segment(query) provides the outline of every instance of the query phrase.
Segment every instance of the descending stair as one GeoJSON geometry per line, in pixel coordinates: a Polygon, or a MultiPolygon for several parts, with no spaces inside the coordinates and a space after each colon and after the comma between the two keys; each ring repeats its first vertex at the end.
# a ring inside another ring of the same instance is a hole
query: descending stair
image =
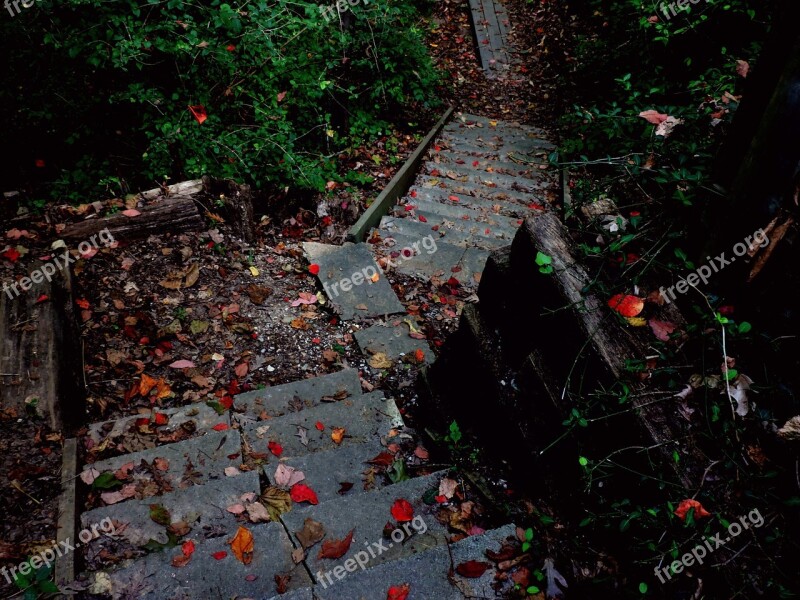
{"type": "Polygon", "coordinates": [[[448,533],[436,517],[436,505],[425,502],[438,490],[440,474],[425,475],[394,484],[373,475],[364,476],[370,461],[386,449],[386,444],[403,434],[403,420],[394,403],[378,392],[363,394],[357,370],[349,370],[237,395],[231,412],[221,415],[201,404],[165,412],[170,421],[143,435],[141,417],[91,426],[84,443],[103,450],[104,458],[84,467],[102,473],[132,474],[123,480],[136,494],[108,505],[98,499],[94,508],[80,515],[83,529],[111,518],[116,531],[85,543],[81,551],[100,570],[86,574],[89,598],[183,599],[248,597],[253,598],[337,599],[386,598],[389,587],[410,583],[410,599],[493,597],[494,568],[475,580],[450,574],[453,561],[482,560],[486,549],[498,550],[503,541],[515,533],[512,526],[470,537],[447,548],[448,533]],[[316,492],[319,504],[296,503],[275,522],[254,524],[227,508],[257,500],[264,490],[275,483],[275,472],[282,463],[305,473],[304,483],[316,492]],[[298,535],[308,518],[323,524],[326,540],[341,539],[354,531],[350,549],[338,559],[319,558],[319,543],[303,551],[298,535]],[[390,507],[401,497],[413,505],[415,521],[400,541],[384,540],[384,527],[393,520],[390,507]],[[229,543],[241,524],[252,532],[254,540],[253,561],[246,565],[235,558],[229,543]],[[186,541],[194,543],[194,551],[185,566],[173,566],[186,541]],[[248,452],[267,457],[266,465],[247,471],[248,452]],[[344,427],[347,433],[338,444],[330,436],[334,427],[344,427]],[[164,507],[169,519],[156,523],[153,507],[164,507]],[[279,459],[267,450],[269,442],[279,443],[283,450],[279,459]],[[190,529],[170,538],[166,524],[190,529]],[[385,548],[371,556],[367,549],[382,541],[385,548]],[[351,491],[342,496],[343,482],[353,483],[351,491]],[[110,559],[121,556],[126,559],[115,565],[110,559]]]}

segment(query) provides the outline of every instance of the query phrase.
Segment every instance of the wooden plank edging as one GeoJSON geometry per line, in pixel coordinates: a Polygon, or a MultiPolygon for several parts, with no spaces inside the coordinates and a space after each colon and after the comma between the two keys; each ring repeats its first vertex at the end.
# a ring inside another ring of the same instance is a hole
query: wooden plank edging
{"type": "Polygon", "coordinates": [[[410,187],[424,158],[426,152],[432,142],[450,118],[454,111],[454,107],[450,106],[443,115],[375,200],[350,229],[347,237],[348,241],[357,242],[362,242],[371,228],[379,224],[382,216],[386,215],[397,200],[403,196],[410,187]]]}
{"type": "MultiPolygon", "coordinates": [[[[76,489],[77,467],[77,438],[68,438],[64,441],[62,461],[61,484],[62,490],[59,502],[59,511],[56,536],[56,541],[68,541],[73,544],[77,538],[77,504],[76,489]]],[[[71,584],[75,581],[75,552],[67,552],[57,558],[55,565],[55,582],[59,587],[71,584]]]]}

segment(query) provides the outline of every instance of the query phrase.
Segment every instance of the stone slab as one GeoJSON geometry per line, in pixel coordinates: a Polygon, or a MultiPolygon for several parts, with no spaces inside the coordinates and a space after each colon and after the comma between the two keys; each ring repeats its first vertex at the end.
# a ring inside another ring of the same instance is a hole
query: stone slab
{"type": "Polygon", "coordinates": [[[329,585],[326,578],[313,589],[318,600],[361,599],[382,599],[387,597],[389,588],[408,583],[410,588],[407,600],[457,600],[499,597],[494,589],[496,570],[492,565],[480,578],[465,578],[453,572],[452,578],[458,585],[451,584],[450,573],[452,567],[471,560],[488,563],[485,554],[486,550],[499,551],[506,539],[515,535],[515,525],[507,525],[477,536],[471,536],[448,547],[439,547],[406,558],[375,566],[368,562],[366,570],[345,573],[339,581],[333,576],[334,583],[329,585]]]}
{"type": "MultiPolygon", "coordinates": [[[[241,437],[238,431],[230,429],[223,431],[212,431],[203,436],[159,447],[110,458],[87,465],[84,469],[94,468],[101,473],[114,472],[127,463],[133,463],[137,468],[143,460],[151,464],[157,457],[168,461],[166,471],[159,471],[159,475],[174,489],[180,489],[188,463],[192,463],[196,483],[203,483],[214,477],[224,476],[224,468],[241,465],[241,437]]],[[[80,483],[86,488],[86,484],[80,483]]]]}
{"type": "MultiPolygon", "coordinates": [[[[111,505],[85,512],[81,517],[82,529],[90,528],[94,524],[100,524],[106,517],[125,527],[114,527],[120,530],[114,536],[124,539],[134,546],[145,546],[151,539],[162,544],[167,543],[168,537],[165,527],[154,522],[150,517],[150,504],[159,504],[169,511],[172,523],[186,521],[192,529],[187,539],[202,533],[204,527],[223,527],[225,531],[233,535],[237,528],[237,517],[226,510],[227,507],[241,502],[241,496],[252,491],[257,497],[260,493],[260,485],[258,473],[251,471],[230,477],[224,476],[210,480],[202,485],[196,485],[160,496],[111,505]]],[[[95,545],[94,541],[89,543],[90,547],[95,545]]]]}
{"type": "MultiPolygon", "coordinates": [[[[456,206],[461,206],[482,212],[496,212],[501,215],[519,219],[523,219],[536,213],[535,209],[530,208],[530,202],[523,203],[515,199],[484,199],[464,194],[456,195],[458,202],[450,201],[448,192],[441,188],[419,188],[415,197],[405,197],[403,201],[413,205],[414,201],[418,199],[423,199],[434,202],[456,206]]],[[[534,202],[544,205],[542,200],[534,200],[534,202]]]]}
{"type": "Polygon", "coordinates": [[[448,204],[441,202],[434,202],[424,199],[417,199],[413,202],[402,206],[398,206],[395,212],[398,217],[410,217],[421,214],[427,218],[432,214],[460,222],[484,224],[485,227],[516,231],[522,223],[522,219],[501,215],[487,208],[476,209],[454,204],[448,204]]]}
{"type": "Polygon", "coordinates": [[[326,533],[326,539],[306,551],[306,564],[317,579],[317,573],[332,570],[368,547],[383,541],[386,549],[372,558],[370,564],[376,565],[406,557],[446,543],[448,531],[435,517],[436,506],[427,506],[421,499],[430,488],[438,487],[442,474],[436,473],[423,477],[419,477],[388,486],[380,490],[354,496],[346,496],[315,506],[309,511],[291,511],[282,515],[282,520],[295,540],[297,531],[302,529],[305,518],[310,517],[322,524],[326,533]],[[407,535],[402,529],[396,534],[397,541],[384,540],[383,532],[387,522],[394,522],[391,512],[392,505],[399,499],[404,499],[412,505],[415,519],[409,527],[411,534],[407,535]],[[326,540],[340,540],[346,537],[351,530],[355,533],[349,549],[340,559],[319,558],[320,546],[326,540]]]}
{"type": "Polygon", "coordinates": [[[296,397],[302,406],[306,408],[318,405],[323,397],[332,397],[340,393],[345,393],[349,396],[360,395],[362,391],[357,369],[344,369],[344,370],[312,378],[303,379],[288,383],[240,394],[234,397],[234,414],[242,414],[254,419],[259,418],[264,413],[272,418],[285,414],[290,411],[290,406],[297,403],[296,397]]]}
{"type": "Polygon", "coordinates": [[[401,219],[387,216],[382,219],[380,229],[390,234],[398,233],[407,236],[421,238],[431,234],[438,235],[440,240],[458,246],[474,246],[486,249],[495,249],[509,245],[512,240],[491,236],[483,235],[482,231],[470,232],[465,231],[455,226],[440,226],[435,232],[430,228],[437,224],[423,223],[409,219],[401,219]]]}
{"type": "Polygon", "coordinates": [[[175,567],[171,564],[173,557],[182,555],[179,547],[144,556],[129,567],[110,573],[113,597],[121,597],[126,591],[129,595],[125,597],[153,600],[190,600],[218,598],[242,598],[269,597],[278,594],[275,576],[292,573],[288,585],[289,590],[308,588],[312,582],[302,564],[295,565],[291,559],[292,545],[280,522],[247,526],[254,538],[254,549],[251,563],[247,566],[235,558],[228,542],[233,536],[224,536],[206,539],[202,536],[191,536],[196,548],[185,567],[175,567]],[[224,551],[228,554],[220,560],[213,558],[212,554],[224,551]]]}
{"type": "Polygon", "coordinates": [[[304,242],[303,247],[309,261],[320,266],[318,277],[333,307],[343,320],[352,320],[359,317],[366,318],[406,312],[389,283],[385,278],[365,244],[346,244],[342,246],[325,245],[313,242],[304,242]],[[376,273],[380,276],[376,282],[369,278],[376,273]]]}
{"type": "Polygon", "coordinates": [[[432,364],[434,356],[426,340],[411,338],[409,327],[405,323],[393,324],[391,320],[388,324],[378,324],[355,332],[354,335],[363,353],[369,355],[381,352],[386,354],[391,360],[399,360],[405,355],[413,355],[418,349],[424,351],[424,364],[432,364]]]}
{"type": "Polygon", "coordinates": [[[387,434],[393,428],[403,425],[402,419],[393,400],[384,400],[382,391],[361,395],[336,402],[324,403],[316,407],[263,421],[251,422],[244,425],[242,431],[254,452],[267,453],[270,440],[278,443],[283,447],[282,459],[307,455],[314,452],[336,449],[365,442],[387,434]],[[344,427],[347,433],[340,444],[336,444],[331,437],[333,427],[344,427]],[[298,428],[304,428],[308,444],[303,444],[298,434],[298,428]],[[322,432],[315,425],[319,422],[324,426],[322,432]]]}

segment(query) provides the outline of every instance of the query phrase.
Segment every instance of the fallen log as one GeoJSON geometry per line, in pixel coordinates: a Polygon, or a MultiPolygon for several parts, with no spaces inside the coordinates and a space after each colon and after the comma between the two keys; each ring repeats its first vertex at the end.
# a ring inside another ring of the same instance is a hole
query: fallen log
{"type": "Polygon", "coordinates": [[[142,208],[139,215],[131,217],[121,213],[102,218],[89,219],[67,226],[62,233],[62,238],[70,240],[87,240],[107,229],[116,240],[124,240],[145,237],[158,233],[179,233],[204,229],[204,222],[193,199],[185,196],[167,198],[155,204],[142,208]]]}

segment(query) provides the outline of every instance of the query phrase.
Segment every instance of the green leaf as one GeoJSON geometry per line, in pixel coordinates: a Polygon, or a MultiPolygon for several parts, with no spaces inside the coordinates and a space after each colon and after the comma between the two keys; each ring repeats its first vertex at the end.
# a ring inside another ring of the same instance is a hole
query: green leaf
{"type": "Polygon", "coordinates": [[[743,322],[739,324],[738,328],[738,332],[743,334],[746,333],[750,332],[752,329],[752,325],[748,322],[743,322]]]}
{"type": "Polygon", "coordinates": [[[729,369],[725,372],[725,376],[726,380],[730,381],[738,376],[738,371],[735,369],[729,369]]]}
{"type": "Polygon", "coordinates": [[[523,542],[522,546],[522,550],[523,552],[527,552],[530,548],[531,546],[530,542],[526,541],[527,542],[523,542]]]}
{"type": "Polygon", "coordinates": [[[578,460],[578,461],[581,466],[585,467],[587,466],[589,462],[587,458],[582,456],[580,456],[578,460]]]}
{"type": "Polygon", "coordinates": [[[526,593],[531,595],[540,593],[540,589],[536,586],[532,585],[526,589],[526,593]]]}
{"type": "Polygon", "coordinates": [[[648,585],[644,582],[641,582],[639,585],[639,592],[642,594],[646,594],[648,589],[648,585]]]}
{"type": "Polygon", "coordinates": [[[151,519],[156,523],[165,526],[169,526],[171,523],[171,517],[170,513],[163,505],[159,504],[150,504],[150,510],[149,515],[151,519]]]}
{"type": "Polygon", "coordinates": [[[386,472],[392,483],[397,483],[411,479],[407,472],[405,462],[402,458],[398,458],[393,462],[391,466],[386,472]]]}
{"type": "Polygon", "coordinates": [[[549,265],[552,263],[552,258],[549,256],[541,252],[537,252],[535,260],[536,264],[540,266],[549,265]]]}
{"type": "Polygon", "coordinates": [[[533,537],[533,530],[532,528],[528,528],[525,532],[525,537],[526,541],[531,541],[533,537]]]}
{"type": "Polygon", "coordinates": [[[40,592],[47,593],[59,593],[59,589],[52,581],[46,580],[39,583],[38,587],[40,592]]]}
{"type": "Polygon", "coordinates": [[[93,489],[109,489],[117,486],[122,485],[122,482],[115,477],[113,473],[109,472],[102,473],[93,481],[92,486],[93,489]]]}

